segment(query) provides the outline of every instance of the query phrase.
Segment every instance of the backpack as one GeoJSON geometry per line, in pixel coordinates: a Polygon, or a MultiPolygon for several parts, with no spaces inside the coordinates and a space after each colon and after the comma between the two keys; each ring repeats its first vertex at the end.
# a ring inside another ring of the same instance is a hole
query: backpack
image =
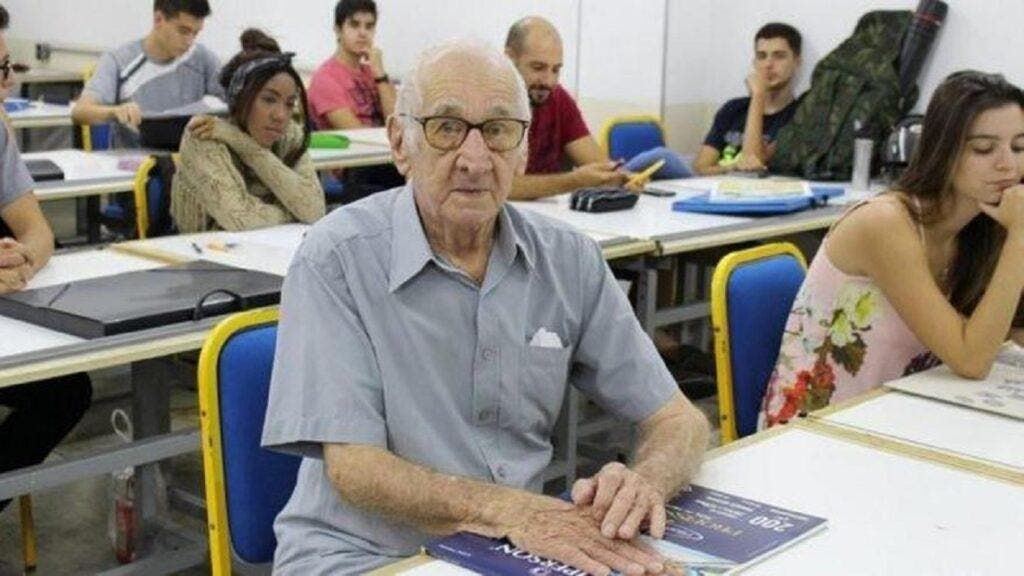
{"type": "MultiPolygon", "coordinates": [[[[916,85],[906,94],[901,93],[899,87],[899,60],[903,39],[913,18],[912,11],[872,11],[861,17],[852,35],[819,62],[813,71],[811,88],[802,97],[791,122],[780,130],[776,139],[776,151],[768,165],[773,172],[799,176],[813,180],[849,180],[852,173],[854,137],[868,137],[879,143],[915,103],[918,95],[916,85]]],[[[873,152],[877,157],[879,146],[873,152]]]]}

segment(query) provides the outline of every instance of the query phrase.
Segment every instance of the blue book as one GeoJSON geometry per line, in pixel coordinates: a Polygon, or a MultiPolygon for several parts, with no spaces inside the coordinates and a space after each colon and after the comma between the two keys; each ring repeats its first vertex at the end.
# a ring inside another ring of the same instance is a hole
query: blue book
{"type": "MultiPolygon", "coordinates": [[[[802,539],[825,526],[825,519],[699,486],[691,486],[690,490],[676,497],[665,507],[669,520],[664,539],[658,540],[643,536],[644,541],[669,559],[686,565],[688,576],[702,576],[734,573],[802,539]]],[[[567,576],[583,576],[585,572],[559,562],[542,558],[520,549],[506,540],[498,540],[468,533],[460,533],[427,543],[426,551],[432,556],[480,573],[508,576],[562,575],[567,576]]]]}

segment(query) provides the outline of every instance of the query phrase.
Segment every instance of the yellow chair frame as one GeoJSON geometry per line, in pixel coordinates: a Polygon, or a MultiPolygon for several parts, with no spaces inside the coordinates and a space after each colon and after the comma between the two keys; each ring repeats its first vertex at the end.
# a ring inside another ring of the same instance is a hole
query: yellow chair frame
{"type": "MultiPolygon", "coordinates": [[[[156,165],[156,158],[152,156],[148,156],[140,165],[137,169],[133,185],[133,195],[136,213],[135,215],[137,234],[139,239],[146,239],[149,226],[148,196],[147,189],[150,173],[156,165]]],[[[171,155],[173,162],[176,168],[180,162],[180,156],[178,152],[171,155]]],[[[170,194],[170,189],[164,192],[170,194]]]]}
{"type": "Polygon", "coordinates": [[[224,482],[224,465],[220,427],[220,405],[218,383],[218,363],[222,349],[232,336],[244,330],[279,322],[279,308],[275,306],[247,311],[231,315],[216,325],[207,338],[200,353],[198,368],[198,384],[205,486],[206,493],[211,566],[212,576],[230,576],[232,559],[226,496],[224,482]]]}
{"type": "Polygon", "coordinates": [[[663,122],[658,118],[652,115],[641,114],[637,115],[623,115],[610,118],[604,122],[600,131],[598,143],[606,155],[610,152],[610,134],[613,128],[619,124],[634,123],[649,123],[657,125],[661,133],[663,142],[667,142],[667,134],[663,122]]]}
{"type": "MultiPolygon", "coordinates": [[[[91,125],[87,124],[83,124],[79,126],[81,132],[82,150],[90,152],[94,150],[92,139],[91,125]]],[[[83,85],[87,84],[95,72],[96,64],[90,64],[84,68],[82,75],[83,85]]]]}
{"type": "Polygon", "coordinates": [[[788,242],[778,242],[732,252],[721,259],[714,270],[711,288],[711,318],[714,337],[714,348],[716,364],[716,380],[719,410],[719,417],[721,440],[722,446],[738,439],[734,401],[729,322],[728,317],[727,286],[731,274],[738,268],[747,263],[781,255],[792,255],[806,271],[807,263],[799,248],[788,242]]]}

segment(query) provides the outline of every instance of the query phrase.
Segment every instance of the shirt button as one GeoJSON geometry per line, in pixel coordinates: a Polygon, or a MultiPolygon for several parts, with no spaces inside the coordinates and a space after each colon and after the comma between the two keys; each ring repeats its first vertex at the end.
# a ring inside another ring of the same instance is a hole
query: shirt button
{"type": "Polygon", "coordinates": [[[497,474],[499,478],[505,479],[507,476],[507,471],[505,466],[503,465],[499,465],[497,469],[497,474]]]}
{"type": "Polygon", "coordinates": [[[483,360],[487,361],[491,361],[495,355],[495,351],[490,348],[485,348],[482,352],[482,356],[483,360]]]}
{"type": "Polygon", "coordinates": [[[491,420],[493,416],[493,410],[489,408],[486,408],[481,410],[478,414],[477,418],[479,423],[485,423],[491,420]]]}

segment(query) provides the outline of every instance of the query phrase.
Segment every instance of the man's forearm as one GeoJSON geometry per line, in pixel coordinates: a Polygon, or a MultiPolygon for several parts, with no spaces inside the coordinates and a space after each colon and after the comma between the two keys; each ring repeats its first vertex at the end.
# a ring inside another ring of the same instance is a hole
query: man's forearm
{"type": "Polygon", "coordinates": [[[115,106],[92,103],[79,102],[74,105],[71,112],[71,116],[73,121],[78,124],[101,124],[114,121],[116,117],[115,110],[115,106]]]}
{"type": "Polygon", "coordinates": [[[640,428],[640,437],[635,456],[635,461],[631,468],[659,488],[667,500],[689,482],[698,470],[707,446],[709,430],[707,421],[703,414],[680,396],[655,414],[650,422],[645,422],[640,428]]]}
{"type": "Polygon", "coordinates": [[[415,527],[425,532],[443,534],[466,531],[491,537],[504,537],[530,511],[556,507],[562,504],[558,500],[507,487],[439,473],[407,461],[383,449],[361,445],[324,445],[324,457],[330,479],[341,498],[354,506],[415,527]]]}
{"type": "Polygon", "coordinates": [[[511,200],[530,200],[542,198],[572,191],[582,187],[574,172],[565,172],[567,173],[527,175],[517,176],[513,179],[512,189],[509,198],[511,200]]]}
{"type": "Polygon", "coordinates": [[[752,155],[764,162],[765,156],[763,141],[763,119],[765,111],[766,101],[766,96],[763,94],[756,94],[751,96],[746,118],[743,136],[742,153],[748,157],[752,155]]]}

